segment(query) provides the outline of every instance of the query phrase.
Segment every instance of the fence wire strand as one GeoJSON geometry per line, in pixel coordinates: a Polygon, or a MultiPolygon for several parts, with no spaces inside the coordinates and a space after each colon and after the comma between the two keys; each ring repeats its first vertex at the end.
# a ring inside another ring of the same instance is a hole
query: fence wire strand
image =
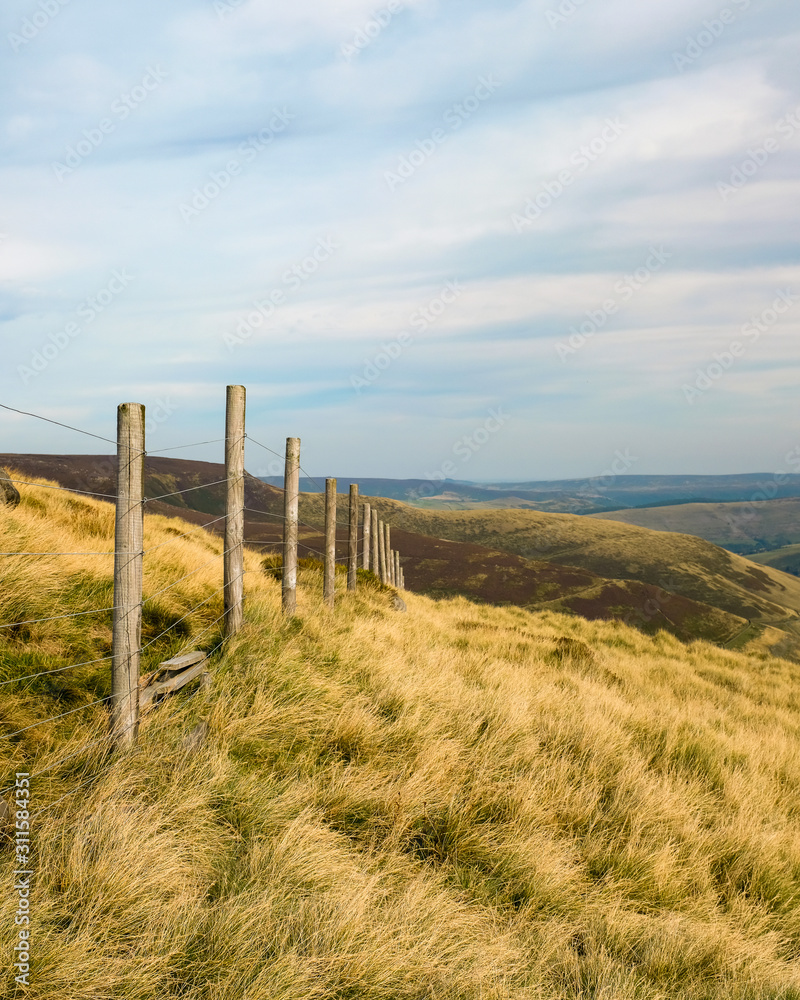
{"type": "Polygon", "coordinates": [[[63,615],[11,623],[0,625],[2,629],[65,619],[80,617],[93,614],[98,614],[119,609],[116,607],[107,607],[63,615]]]}
{"type": "Polygon", "coordinates": [[[175,541],[193,534],[197,531],[206,529],[211,525],[226,519],[226,515],[222,515],[203,525],[198,525],[189,531],[174,536],[166,541],[144,549],[142,554],[146,555],[166,545],[174,543],[175,541]]]}
{"type": "Polygon", "coordinates": [[[116,495],[110,494],[106,494],[59,486],[49,485],[27,481],[14,479],[10,479],[7,481],[17,484],[26,485],[38,488],[47,489],[95,497],[112,500],[116,500],[116,495]]]}
{"type": "Polygon", "coordinates": [[[168,452],[190,448],[197,447],[204,445],[220,443],[225,441],[225,437],[224,438],[216,439],[178,446],[162,449],[155,451],[148,451],[146,455],[154,456],[168,452]]]}
{"type": "Polygon", "coordinates": [[[0,688],[7,685],[33,679],[40,677],[63,672],[68,670],[98,663],[110,661],[113,656],[108,656],[86,661],[32,674],[17,678],[14,678],[0,682],[0,688]]]}
{"type": "Polygon", "coordinates": [[[9,734],[5,734],[2,738],[9,739],[46,723],[56,721],[78,712],[104,703],[110,700],[112,696],[109,695],[88,704],[82,705],[53,717],[42,719],[30,725],[9,734]]]}
{"type": "MultiPolygon", "coordinates": [[[[227,517],[223,515],[137,553],[112,551],[56,552],[7,552],[0,555],[33,557],[54,556],[128,556],[136,558],[201,531],[206,531],[227,517]]],[[[31,777],[36,778],[104,744],[113,745],[119,737],[139,723],[138,718],[120,733],[110,731],[90,743],[36,771],[31,777]]],[[[114,656],[107,656],[0,681],[0,688],[112,660],[114,656]]],[[[4,736],[9,740],[49,722],[55,722],[87,709],[112,702],[116,696],[112,694],[48,718],[42,719],[4,736]]],[[[140,656],[226,589],[224,584],[139,648],[137,652],[140,656]]],[[[103,608],[0,625],[0,629],[4,629],[117,611],[119,606],[103,608]]],[[[155,726],[143,724],[141,737],[150,736],[178,716],[204,688],[199,686],[192,694],[182,697],[176,711],[158,720],[155,726]]],[[[140,607],[154,600],[225,556],[228,549],[142,600],[140,607]]],[[[228,477],[216,481],[153,497],[147,497],[130,508],[141,505],[144,511],[147,504],[228,483],[228,477]]],[[[22,480],[10,480],[21,485],[54,490],[109,500],[118,500],[116,495],[49,485],[22,480]]],[[[114,444],[114,440],[32,413],[1,404],[4,409],[32,417],[114,444]]],[[[35,818],[103,777],[104,772],[99,772],[33,814],[35,818]]],[[[199,631],[187,638],[178,656],[191,645],[195,645],[227,617],[225,610],[199,631]]],[[[146,452],[131,458],[131,462],[143,455],[153,456],[183,449],[218,443],[227,439],[220,438],[146,452]]],[[[245,507],[243,511],[286,522],[286,515],[245,507]]],[[[246,434],[245,438],[282,461],[286,457],[246,434]]],[[[298,539],[298,547],[322,559],[326,553],[298,539]]],[[[300,465],[300,473],[324,495],[326,489],[300,465]]],[[[325,534],[323,528],[298,520],[297,525],[319,535],[325,534]]],[[[205,656],[208,661],[227,641],[224,635],[205,656]]],[[[337,527],[349,528],[349,520],[336,520],[337,527]]],[[[277,543],[252,540],[244,544],[273,545],[277,543]]],[[[245,472],[245,476],[263,485],[263,481],[245,472]]],[[[348,557],[338,557],[337,563],[348,562],[348,557]]],[[[13,786],[0,792],[3,796],[13,790],[13,786]]],[[[128,690],[127,698],[134,694],[133,684],[128,690]]],[[[360,544],[366,536],[362,533],[357,536],[360,544]]],[[[285,494],[285,487],[277,487],[285,494]]],[[[132,750],[138,751],[139,743],[132,750]]]]}
{"type": "MultiPolygon", "coordinates": [[[[141,746],[141,741],[157,732],[183,712],[188,704],[203,691],[202,685],[187,696],[181,698],[180,703],[175,710],[164,718],[155,720],[156,725],[141,725],[141,719],[125,727],[120,734],[107,734],[85,747],[68,756],[29,776],[31,780],[43,774],[57,766],[104,742],[113,742],[118,735],[124,735],[138,723],[141,728],[140,739],[133,751],[139,753],[141,746]]],[[[95,774],[52,802],[32,814],[31,820],[52,808],[65,799],[103,777],[104,773],[100,772],[95,774]]],[[[208,659],[219,650],[224,643],[224,638],[206,654],[208,659]]],[[[4,794],[14,790],[14,785],[0,793],[4,794]]]]}
{"type": "Polygon", "coordinates": [[[7,410],[32,417],[82,434],[88,436],[116,445],[116,441],[75,427],[40,415],[32,412],[20,410],[5,404],[0,403],[0,407],[7,410]]]}

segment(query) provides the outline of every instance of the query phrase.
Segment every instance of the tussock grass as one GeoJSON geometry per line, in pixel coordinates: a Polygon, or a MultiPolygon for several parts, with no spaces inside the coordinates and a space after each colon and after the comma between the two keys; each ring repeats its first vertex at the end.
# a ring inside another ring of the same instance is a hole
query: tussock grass
{"type": "MultiPolygon", "coordinates": [[[[193,1000],[347,1000],[614,998],[618,1000],[795,1000],[800,997],[800,711],[797,666],[779,659],[751,658],[700,642],[687,646],[663,632],[651,639],[623,625],[407,595],[408,615],[392,611],[390,595],[365,573],[356,594],[340,593],[333,616],[321,608],[321,568],[311,561],[300,566],[298,618],[283,620],[274,564],[247,553],[246,628],[215,660],[213,688],[178,696],[146,717],[137,748],[111,756],[103,742],[105,711],[91,708],[3,742],[3,771],[51,769],[31,783],[40,805],[56,803],[35,820],[34,977],[28,996],[53,1000],[189,998],[193,1000]],[[209,722],[208,740],[191,754],[182,741],[201,717],[209,722]],[[95,781],[57,803],[89,777],[95,781]]],[[[17,511],[0,510],[1,548],[71,551],[112,548],[110,506],[27,489],[17,511]]],[[[77,557],[7,564],[17,583],[0,591],[2,622],[106,604],[111,562],[77,557]]],[[[146,555],[147,596],[195,569],[195,574],[157,599],[163,622],[175,621],[221,585],[221,564],[201,565],[221,549],[220,539],[198,531],[146,555]]],[[[108,649],[110,618],[44,624],[1,639],[3,678],[30,672],[32,664],[108,649]]],[[[103,690],[108,664],[73,676],[67,694],[43,687],[0,688],[3,733],[103,690]]],[[[200,634],[222,609],[219,594],[187,619],[187,635],[155,646],[161,658],[200,634]]],[[[175,537],[176,522],[148,517],[147,547],[175,537]]],[[[5,921],[0,946],[9,955],[15,929],[5,921]]],[[[4,995],[14,995],[9,963],[0,972],[4,995]]]]}

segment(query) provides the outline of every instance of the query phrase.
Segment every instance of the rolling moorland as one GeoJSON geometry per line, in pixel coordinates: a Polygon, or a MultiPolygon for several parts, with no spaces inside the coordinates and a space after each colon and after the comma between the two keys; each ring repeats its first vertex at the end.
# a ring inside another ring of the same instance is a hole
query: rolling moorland
{"type": "MultiPolygon", "coordinates": [[[[608,521],[519,510],[430,511],[388,499],[369,498],[392,525],[395,547],[402,552],[408,588],[435,597],[463,595],[477,601],[575,613],[588,619],[619,619],[651,635],[664,629],[684,641],[700,638],[729,648],[768,649],[778,655],[800,659],[800,580],[749,562],[696,538],[659,533],[608,521]]],[[[151,512],[180,517],[221,533],[224,507],[223,465],[148,456],[146,467],[146,492],[151,512]]],[[[109,456],[0,456],[0,461],[17,465],[21,477],[47,475],[69,488],[112,495],[115,488],[114,459],[109,456]]],[[[265,551],[278,551],[281,539],[282,491],[250,476],[246,482],[245,538],[265,551]]],[[[322,496],[311,493],[301,495],[300,553],[313,556],[322,552],[322,496]]],[[[338,554],[346,555],[346,531],[339,530],[338,554]]]]}
{"type": "Polygon", "coordinates": [[[590,516],[648,528],[659,531],[671,531],[696,535],[734,552],[749,556],[757,554],[767,557],[756,560],[783,569],[787,568],[773,562],[773,551],[800,543],[800,496],[776,499],[758,499],[753,501],[722,503],[700,503],[599,513],[590,516]]]}
{"type": "MultiPolygon", "coordinates": [[[[108,664],[94,664],[10,686],[15,677],[105,655],[110,647],[110,612],[60,622],[42,618],[110,605],[114,507],[104,501],[23,485],[20,507],[0,509],[2,549],[96,554],[6,561],[0,591],[0,621],[32,621],[0,634],[0,733],[4,788],[17,770],[29,771],[40,814],[34,818],[33,979],[25,995],[36,1000],[509,1000],[798,1000],[800,996],[800,684],[800,666],[762,653],[753,656],[573,615],[406,594],[408,613],[392,611],[391,593],[362,570],[357,594],[341,593],[333,615],[322,610],[319,564],[304,560],[299,577],[299,616],[288,621],[280,615],[280,585],[253,549],[246,551],[246,626],[212,661],[212,686],[183,692],[145,717],[137,749],[112,753],[105,739],[108,664]],[[201,745],[187,739],[201,720],[208,726],[201,745]]],[[[146,514],[144,640],[149,643],[146,667],[185,648],[218,646],[222,539],[185,521],[146,514]]],[[[0,948],[11,955],[16,928],[2,922],[0,948]]],[[[6,962],[0,972],[3,995],[14,996],[13,972],[6,962]]],[[[6,840],[0,848],[10,866],[14,854],[6,840]]]]}
{"type": "MultiPolygon", "coordinates": [[[[406,480],[355,478],[346,482],[357,482],[362,495],[388,498],[429,509],[537,509],[548,512],[581,514],[623,509],[694,503],[750,502],[755,498],[783,498],[800,496],[800,474],[775,475],[757,474],[698,476],[643,476],[619,474],[617,470],[635,463],[636,457],[618,453],[607,472],[590,479],[526,482],[511,484],[422,479],[406,480]]],[[[300,488],[307,493],[321,490],[320,482],[303,477],[300,488]]],[[[796,468],[800,463],[795,456],[799,448],[787,456],[787,462],[796,468]]],[[[275,486],[283,485],[279,477],[263,477],[263,481],[275,486]]]]}
{"type": "MultiPolygon", "coordinates": [[[[796,657],[800,651],[800,581],[771,567],[759,566],[701,539],[566,514],[551,514],[523,510],[442,512],[424,511],[389,500],[373,499],[383,518],[392,523],[396,537],[403,537],[396,530],[476,545],[522,558],[535,578],[543,563],[595,575],[580,592],[560,593],[557,582],[544,603],[541,592],[525,606],[570,610],[586,618],[619,618],[646,631],[668,630],[680,638],[699,637],[743,648],[769,648],[780,655],[796,657]]],[[[307,517],[319,512],[320,497],[305,496],[307,517]]],[[[565,581],[567,586],[581,586],[578,578],[565,581]]],[[[545,586],[552,582],[540,574],[545,586]]],[[[415,577],[409,568],[408,582],[415,577]]]]}
{"type": "Polygon", "coordinates": [[[775,550],[754,554],[749,557],[752,561],[778,569],[796,576],[800,576],[800,545],[788,545],[775,550]]]}

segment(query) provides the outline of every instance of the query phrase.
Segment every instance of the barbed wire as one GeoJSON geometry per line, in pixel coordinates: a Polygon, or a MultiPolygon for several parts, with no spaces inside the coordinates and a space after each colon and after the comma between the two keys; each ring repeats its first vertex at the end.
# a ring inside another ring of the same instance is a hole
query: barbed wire
{"type": "Polygon", "coordinates": [[[249,440],[266,451],[272,454],[281,460],[285,460],[285,456],[277,452],[253,438],[248,432],[245,436],[246,440],[249,440]]]}
{"type": "MultiPolygon", "coordinates": [[[[137,558],[171,543],[190,536],[201,530],[205,531],[226,518],[224,514],[202,525],[198,525],[165,541],[135,553],[110,551],[58,552],[18,552],[0,553],[10,556],[101,556],[122,555],[137,558]]],[[[143,654],[226,589],[225,584],[194,606],[154,637],[139,648],[138,655],[143,654]]],[[[114,656],[107,656],[30,674],[0,682],[0,688],[16,683],[20,683],[111,660],[114,656]]],[[[42,719],[9,734],[4,738],[11,739],[46,723],[58,721],[84,710],[106,703],[118,696],[112,694],[48,718],[42,719]]],[[[119,733],[108,733],[34,773],[33,777],[38,777],[102,744],[118,738],[119,733]]],[[[74,618],[120,610],[117,606],[4,624],[0,628],[9,628],[74,618]]],[[[142,606],[180,585],[184,581],[225,556],[227,549],[141,601],[142,606]]],[[[145,510],[147,503],[153,503],[202,489],[206,489],[229,482],[227,477],[210,483],[195,486],[152,497],[145,497],[140,503],[145,510]]],[[[116,495],[42,484],[23,480],[11,480],[19,484],[116,501],[116,495]]],[[[223,611],[202,629],[189,637],[181,648],[196,645],[226,617],[227,612],[223,611]]],[[[101,774],[92,776],[32,815],[37,816],[100,778],[101,774]]],[[[40,419],[114,444],[114,441],[33,413],[28,413],[0,404],[6,409],[40,419]]],[[[186,448],[218,443],[227,439],[222,438],[167,448],[144,454],[152,456],[186,448]]],[[[160,722],[167,723],[184,710],[186,706],[203,688],[199,688],[194,693],[182,699],[177,711],[160,722]]],[[[243,511],[286,522],[286,515],[244,507],[243,511]]],[[[298,539],[298,547],[318,557],[325,558],[322,551],[298,539]]],[[[324,494],[321,484],[300,465],[300,470],[308,481],[312,483],[324,494]]],[[[324,529],[299,520],[297,525],[321,535],[324,529]]],[[[250,441],[280,459],[284,456],[251,437],[250,441]]],[[[205,656],[209,659],[226,641],[224,636],[205,656]]],[[[349,528],[349,521],[336,520],[337,526],[349,528]]],[[[271,545],[276,543],[251,540],[248,544],[271,545]]],[[[143,729],[146,735],[158,730],[160,726],[143,729]]],[[[359,543],[365,539],[363,533],[357,536],[359,543]]],[[[133,695],[133,683],[128,690],[128,696],[133,695]]],[[[256,478],[245,472],[246,476],[260,483],[256,478]]],[[[347,558],[339,558],[336,562],[347,562],[347,558]]],[[[135,720],[123,733],[137,724],[135,720]]],[[[139,456],[131,456],[132,463],[139,456]]]]}
{"type": "MultiPolygon", "coordinates": [[[[187,646],[198,642],[199,638],[204,635],[216,626],[221,621],[226,617],[226,612],[224,612],[220,615],[202,630],[185,643],[180,652],[173,655],[178,656],[182,655],[187,646]]],[[[219,646],[225,641],[224,637],[220,644],[215,649],[219,648],[219,646]]],[[[206,655],[210,657],[210,653],[206,655]]]]}
{"type": "MultiPolygon", "coordinates": [[[[300,471],[304,473],[306,479],[313,483],[318,487],[319,495],[324,496],[327,490],[313,477],[308,474],[301,464],[299,467],[300,471]]],[[[280,459],[285,457],[252,438],[249,434],[244,436],[280,459]]],[[[349,527],[349,521],[342,521],[337,519],[336,523],[340,526],[349,527]]],[[[286,494],[286,490],[284,486],[269,484],[280,491],[286,494]]],[[[263,485],[263,481],[256,477],[250,476],[263,485]]],[[[281,515],[272,515],[267,512],[259,512],[272,516],[283,516],[281,515]]],[[[260,513],[258,512],[246,507],[254,513],[260,513]]],[[[309,524],[305,526],[311,527],[309,524]]],[[[359,497],[360,501],[363,498],[359,497]]],[[[304,522],[297,522],[302,524],[304,522]]]]}
{"type": "MultiPolygon", "coordinates": [[[[108,733],[96,740],[80,748],[76,751],[55,761],[39,771],[35,772],[28,777],[31,779],[37,777],[58,766],[104,742],[113,742],[135,725],[136,720],[119,733],[108,733]]],[[[10,734],[4,738],[9,738],[36,726],[48,721],[55,721],[68,715],[87,707],[91,707],[91,705],[84,705],[61,715],[41,720],[29,727],[10,734]]],[[[199,638],[208,632],[220,621],[226,616],[224,612],[219,616],[203,630],[191,638],[185,645],[196,644],[199,638]]],[[[211,650],[205,653],[206,660],[210,659],[213,654],[218,651],[225,642],[227,638],[223,637],[211,650]]],[[[105,657],[92,661],[87,661],[81,664],[75,664],[70,666],[80,666],[100,662],[111,659],[111,657],[105,657]]],[[[93,705],[101,704],[104,701],[112,700],[113,694],[93,703],[93,705]]],[[[0,795],[4,795],[13,790],[15,786],[10,786],[0,791],[0,795]]],[[[189,699],[185,699],[178,711],[182,710],[186,702],[195,696],[189,695],[189,699]]],[[[18,678],[4,683],[11,683],[27,678],[18,678]]],[[[59,670],[71,669],[70,667],[59,668],[59,670]]],[[[132,688],[129,688],[128,695],[132,694],[132,688]]],[[[35,677],[42,675],[38,674],[29,676],[35,677]]],[[[82,785],[77,788],[83,787],[82,785]]]]}
{"type": "Polygon", "coordinates": [[[281,514],[271,513],[273,512],[262,511],[247,507],[243,507],[244,511],[252,513],[261,514],[268,517],[275,518],[281,520],[286,520],[285,515],[281,514]]]}

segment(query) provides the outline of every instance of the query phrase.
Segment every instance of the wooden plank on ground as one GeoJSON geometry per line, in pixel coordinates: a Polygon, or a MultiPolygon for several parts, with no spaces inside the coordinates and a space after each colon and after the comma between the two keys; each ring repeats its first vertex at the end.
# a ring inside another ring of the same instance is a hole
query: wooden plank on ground
{"type": "Polygon", "coordinates": [[[159,670],[171,673],[179,672],[197,663],[206,658],[206,652],[195,650],[180,655],[159,664],[159,670]]]}
{"type": "Polygon", "coordinates": [[[145,708],[151,706],[154,700],[160,696],[173,693],[205,673],[205,656],[202,661],[167,680],[154,683],[142,690],[140,694],[140,707],[145,708]]]}

